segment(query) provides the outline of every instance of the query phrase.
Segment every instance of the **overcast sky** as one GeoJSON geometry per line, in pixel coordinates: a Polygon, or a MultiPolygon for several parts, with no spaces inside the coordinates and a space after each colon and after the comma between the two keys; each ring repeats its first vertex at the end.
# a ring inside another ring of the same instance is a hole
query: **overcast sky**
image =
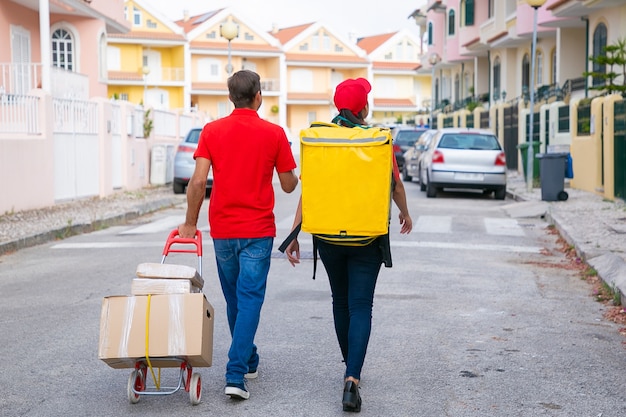
{"type": "Polygon", "coordinates": [[[356,38],[392,32],[406,28],[416,35],[420,33],[414,20],[407,17],[416,9],[422,7],[426,0],[320,0],[310,1],[288,0],[219,0],[213,1],[191,0],[145,0],[162,13],[173,20],[182,19],[184,10],[188,10],[192,16],[230,6],[243,20],[250,21],[258,29],[270,31],[274,23],[280,28],[315,22],[322,23],[335,33],[346,38],[353,33],[356,38]],[[369,3],[368,7],[362,6],[369,3]]]}

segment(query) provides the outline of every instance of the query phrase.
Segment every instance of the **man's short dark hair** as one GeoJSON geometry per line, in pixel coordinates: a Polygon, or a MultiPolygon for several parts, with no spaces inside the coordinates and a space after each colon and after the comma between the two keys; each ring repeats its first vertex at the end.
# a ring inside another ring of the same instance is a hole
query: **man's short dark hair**
{"type": "Polygon", "coordinates": [[[249,70],[240,70],[229,77],[227,82],[230,98],[236,108],[242,108],[251,107],[255,96],[261,90],[260,77],[257,73],[249,70]]]}

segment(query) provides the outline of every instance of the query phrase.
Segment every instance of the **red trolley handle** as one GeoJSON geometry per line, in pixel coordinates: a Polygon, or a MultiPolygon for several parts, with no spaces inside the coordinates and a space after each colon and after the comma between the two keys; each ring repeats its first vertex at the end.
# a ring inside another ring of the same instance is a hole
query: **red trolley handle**
{"type": "Polygon", "coordinates": [[[168,254],[172,252],[177,253],[196,253],[198,257],[202,257],[202,235],[200,230],[196,230],[195,238],[183,238],[179,237],[178,229],[173,229],[170,233],[167,239],[165,246],[163,250],[163,257],[165,258],[168,254]],[[193,245],[196,247],[192,249],[187,247],[185,248],[173,248],[171,247],[176,244],[189,245],[193,245]]]}

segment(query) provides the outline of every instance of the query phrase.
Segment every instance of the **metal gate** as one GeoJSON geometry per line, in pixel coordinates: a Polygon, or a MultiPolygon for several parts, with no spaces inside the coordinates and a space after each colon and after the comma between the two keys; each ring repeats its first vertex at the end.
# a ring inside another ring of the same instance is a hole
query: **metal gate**
{"type": "Polygon", "coordinates": [[[614,187],[614,192],[615,196],[625,200],[626,194],[626,101],[622,100],[614,103],[614,187]]]}
{"type": "Polygon", "coordinates": [[[517,170],[518,168],[517,148],[518,142],[518,106],[517,104],[504,108],[504,127],[503,125],[504,132],[504,136],[503,140],[505,153],[507,156],[506,160],[507,162],[507,169],[512,170],[517,170]]]}

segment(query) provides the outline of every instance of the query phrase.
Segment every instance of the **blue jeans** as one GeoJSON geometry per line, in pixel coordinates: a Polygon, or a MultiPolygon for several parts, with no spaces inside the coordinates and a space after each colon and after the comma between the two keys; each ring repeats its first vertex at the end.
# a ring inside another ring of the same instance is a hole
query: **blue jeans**
{"type": "Polygon", "coordinates": [[[267,278],[270,266],[271,253],[273,245],[273,237],[249,239],[214,239],[214,248],[220,281],[227,307],[227,317],[232,340],[228,355],[229,359],[226,369],[226,383],[242,383],[246,373],[257,368],[259,359],[254,341],[260,318],[260,314],[265,296],[267,278]]]}
{"type": "Polygon", "coordinates": [[[333,311],[335,330],[346,367],[345,377],[351,376],[360,380],[371,330],[373,300],[376,283],[382,261],[382,253],[377,240],[366,246],[341,246],[318,240],[318,246],[319,254],[329,277],[333,303],[333,311]]]}

